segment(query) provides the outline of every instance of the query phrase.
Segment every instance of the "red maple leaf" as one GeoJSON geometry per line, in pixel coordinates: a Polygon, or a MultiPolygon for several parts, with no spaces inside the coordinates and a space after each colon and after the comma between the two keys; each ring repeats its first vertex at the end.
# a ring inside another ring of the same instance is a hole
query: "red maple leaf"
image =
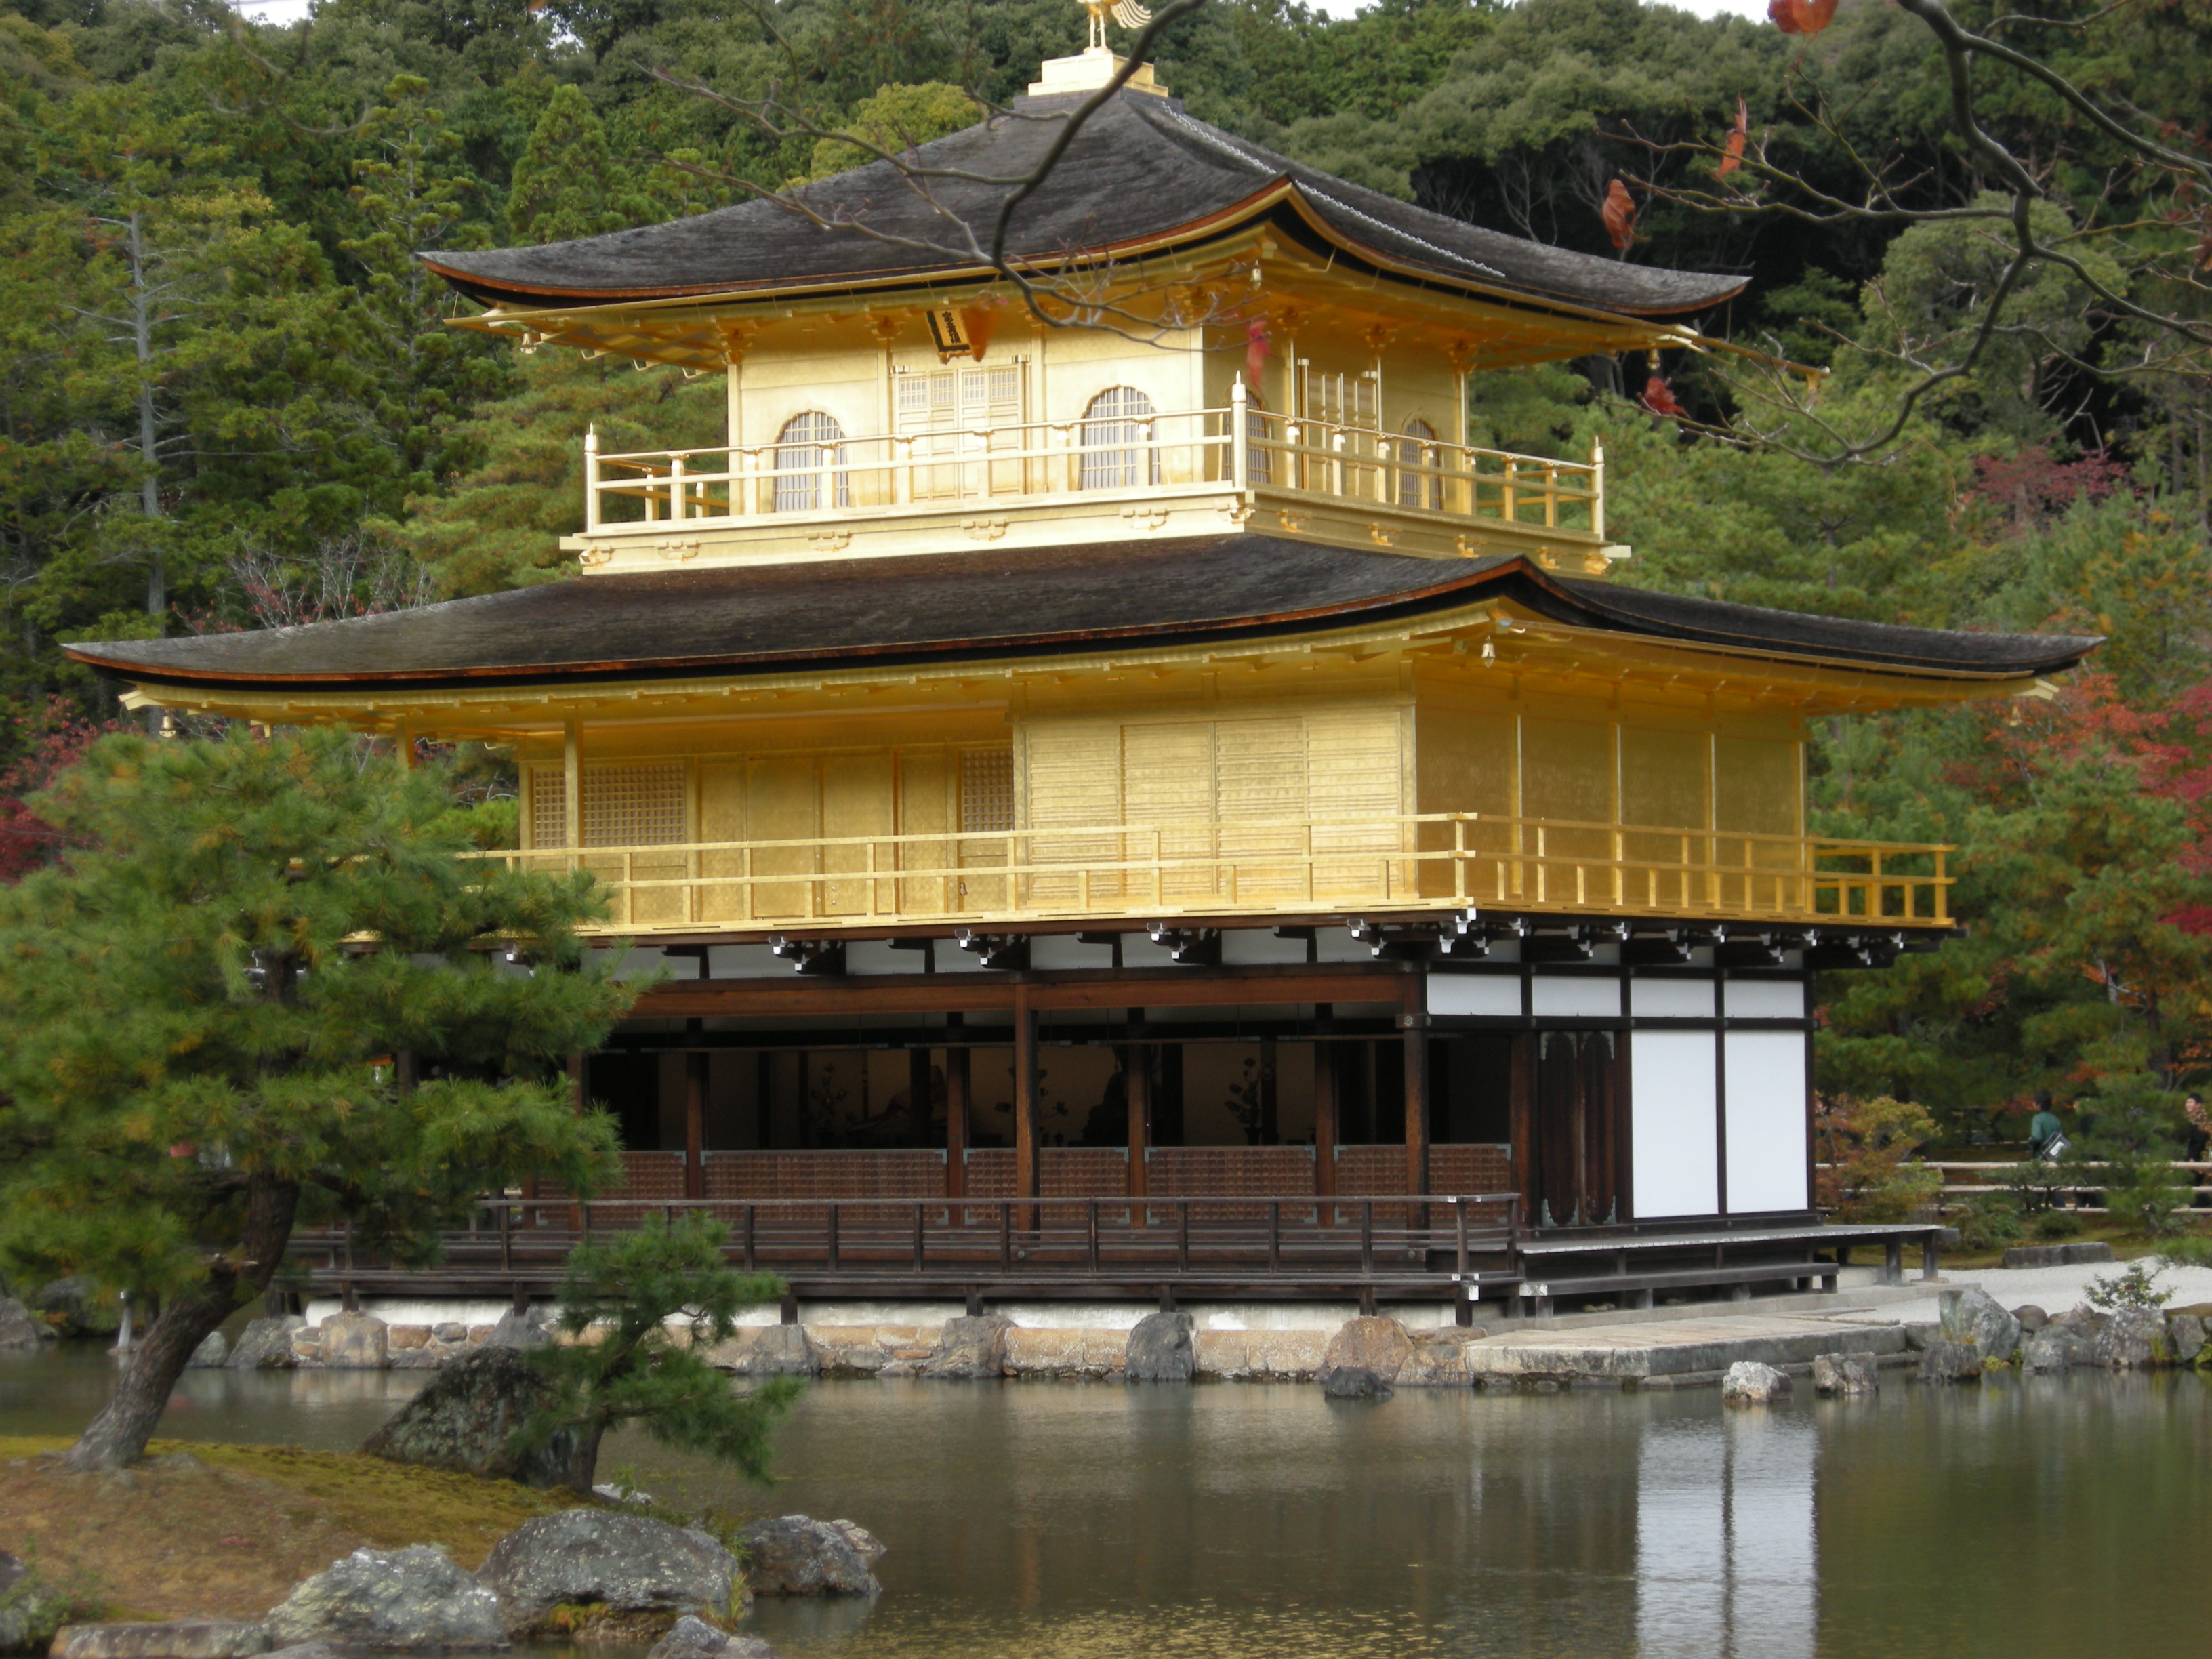
{"type": "Polygon", "coordinates": [[[1824,31],[1832,21],[1838,0],[1770,0],[1769,18],[1784,33],[1813,35],[1824,31]]]}
{"type": "Polygon", "coordinates": [[[1646,386],[1638,401],[1653,413],[1662,416],[1680,418],[1686,416],[1687,410],[1674,396],[1667,380],[1655,373],[1649,378],[1646,386]]]}
{"type": "Polygon", "coordinates": [[[1724,178],[1741,167],[1747,146],[1748,128],[1747,106],[1743,99],[1739,97],[1735,124],[1724,143],[1724,155],[1717,171],[1719,177],[1724,178]]]}
{"type": "Polygon", "coordinates": [[[1622,181],[1616,178],[1610,181],[1601,216],[1610,240],[1617,250],[1626,251],[1635,240],[1634,226],[1638,210],[1634,199],[1622,181]]]}
{"type": "Polygon", "coordinates": [[[1255,387],[1259,386],[1266,359],[1271,353],[1271,337],[1267,323],[1263,319],[1255,319],[1248,324],[1244,378],[1248,386],[1255,387]]]}

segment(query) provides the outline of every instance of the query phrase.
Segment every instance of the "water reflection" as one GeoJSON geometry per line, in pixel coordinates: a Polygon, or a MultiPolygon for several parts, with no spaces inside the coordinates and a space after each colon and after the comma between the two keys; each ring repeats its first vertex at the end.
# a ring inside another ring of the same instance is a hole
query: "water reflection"
{"type": "Polygon", "coordinates": [[[1816,1559],[1814,1500],[1818,1437],[1810,1420],[1761,1412],[1729,1413],[1718,1421],[1654,1423],[1646,1426],[1639,1452],[1637,1522],[1637,1651],[1645,1659],[1808,1659],[1814,1650],[1816,1559]]]}
{"type": "MultiPolygon", "coordinates": [[[[779,1442],[780,1487],[762,1492],[631,1433],[611,1438],[601,1462],[679,1504],[737,1516],[798,1511],[861,1520],[888,1542],[881,1601],[763,1605],[750,1623],[789,1659],[1887,1659],[1899,1653],[2027,1656],[2193,1651],[2201,1640],[2206,1576],[2196,1543],[2212,1528],[2212,1395],[2195,1376],[2076,1376],[1943,1390],[1889,1382],[1878,1399],[1724,1413],[1714,1392],[1499,1396],[1406,1391],[1386,1403],[1331,1404],[1311,1388],[831,1382],[810,1390],[779,1442]]],[[[422,1380],[416,1374],[191,1374],[165,1433],[351,1447],[422,1380]]],[[[108,1362],[90,1350],[0,1366],[0,1433],[73,1433],[106,1397],[108,1362]]]]}

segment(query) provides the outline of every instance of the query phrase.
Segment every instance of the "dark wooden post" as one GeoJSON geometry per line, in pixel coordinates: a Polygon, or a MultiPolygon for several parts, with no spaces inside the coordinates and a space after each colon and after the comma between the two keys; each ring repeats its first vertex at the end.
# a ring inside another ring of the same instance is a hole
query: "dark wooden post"
{"type": "Polygon", "coordinates": [[[929,1142],[933,1115],[933,1079],[932,1051],[926,1047],[909,1049],[909,1094],[910,1145],[917,1148],[926,1148],[929,1142]]]}
{"type": "Polygon", "coordinates": [[[1127,1191],[1132,1198],[1148,1195],[1148,1153],[1152,1133],[1152,1052],[1149,1045],[1134,1043],[1123,1046],[1119,1051],[1124,1077],[1127,1119],[1128,1167],[1127,1176],[1127,1191]]]}
{"type": "Polygon", "coordinates": [[[1262,1037],[1258,1043],[1259,1145],[1277,1146],[1280,1141],[1277,1042],[1273,1037],[1262,1037]]]}
{"type": "Polygon", "coordinates": [[[1509,1106],[1514,1184],[1521,1194],[1520,1218],[1522,1226],[1533,1229],[1540,1218],[1536,1163],[1538,1096],[1537,1086],[1540,1035],[1522,1034],[1511,1038],[1509,1106]]]}
{"type": "Polygon", "coordinates": [[[1428,1031],[1417,1024],[1406,1029],[1403,1036],[1406,1167],[1408,1193],[1425,1194],[1428,1189],[1428,1120],[1429,1101],[1428,1031]]]}
{"type": "Polygon", "coordinates": [[[587,1109],[586,1055],[580,1050],[569,1053],[567,1060],[566,1069],[572,1090],[572,1103],[574,1111],[580,1116],[587,1109]]]}
{"type": "Polygon", "coordinates": [[[685,1153],[684,1188],[686,1199],[704,1198],[704,1117],[708,1084],[708,1052],[695,1048],[685,1052],[685,1153]]]}
{"type": "MultiPolygon", "coordinates": [[[[1336,1148],[1341,1139],[1339,1081],[1339,1060],[1336,1046],[1324,1040],[1314,1043],[1315,1167],[1316,1190],[1318,1195],[1331,1196],[1337,1191],[1336,1148]]],[[[1332,1011],[1327,1004],[1316,1007],[1316,1025],[1327,1024],[1332,1011]]]]}
{"type": "MultiPolygon", "coordinates": [[[[1039,1193],[1039,1159],[1037,1106],[1037,1024],[1026,984],[1016,987],[1014,1017],[1014,1075],[1015,1197],[1035,1198],[1039,1193]]],[[[1020,1225],[1032,1225],[1034,1212],[1025,1212],[1020,1225]]]]}
{"type": "Polygon", "coordinates": [[[969,1142],[970,1102],[970,1051],[966,1046],[948,1046],[945,1051],[947,1117],[946,1140],[946,1194],[951,1197],[964,1196],[965,1158],[969,1142]]]}

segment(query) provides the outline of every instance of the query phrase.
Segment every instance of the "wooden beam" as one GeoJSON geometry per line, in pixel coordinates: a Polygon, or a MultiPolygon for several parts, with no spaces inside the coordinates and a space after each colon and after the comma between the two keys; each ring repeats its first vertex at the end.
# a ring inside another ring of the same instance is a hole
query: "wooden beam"
{"type": "Polygon", "coordinates": [[[1405,1004],[1409,981],[1418,990],[1420,981],[1395,963],[1369,969],[1350,965],[1315,970],[1304,968],[1133,970],[1061,980],[976,973],[673,982],[642,994],[632,1012],[635,1018],[699,1017],[774,1018],[834,1014],[863,1023],[872,1016],[890,1013],[1012,1012],[1022,994],[1038,1012],[1103,1008],[1298,1006],[1320,1003],[1405,1004]]]}

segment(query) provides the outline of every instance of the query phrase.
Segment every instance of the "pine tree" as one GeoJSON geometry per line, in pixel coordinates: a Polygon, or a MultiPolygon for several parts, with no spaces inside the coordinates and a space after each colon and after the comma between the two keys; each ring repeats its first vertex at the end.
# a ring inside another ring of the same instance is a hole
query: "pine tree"
{"type": "Polygon", "coordinates": [[[586,883],[463,860],[471,829],[434,766],[408,772],[340,731],[171,744],[123,734],[105,738],[30,805],[75,850],[0,897],[0,1264],[22,1275],[85,1273],[106,1290],[159,1297],[161,1310],[102,1411],[69,1455],[72,1468],[116,1467],[140,1455],[191,1353],[236,1307],[264,1292],[283,1262],[295,1219],[349,1220],[363,1249],[421,1261],[477,1193],[539,1175],[586,1191],[617,1144],[609,1119],[575,1112],[559,1069],[568,1053],[597,1046],[635,994],[585,963],[573,930],[596,912],[586,883]]]}
{"type": "Polygon", "coordinates": [[[507,226],[517,243],[540,244],[591,236],[625,228],[629,221],[617,204],[626,192],[623,170],[617,167],[603,125],[577,87],[566,83],[557,88],[534,127],[526,151],[515,165],[507,205],[507,226]]]}
{"type": "Polygon", "coordinates": [[[657,1217],[609,1239],[586,1239],[572,1252],[560,1298],[562,1328],[576,1341],[539,1350],[532,1358],[556,1383],[556,1401],[523,1426],[524,1443],[543,1444],[564,1429],[575,1434],[578,1450],[571,1464],[571,1480],[581,1492],[592,1489],[600,1439],[608,1430],[635,1420],[664,1444],[713,1455],[755,1481],[767,1480],[770,1431],[799,1392],[795,1379],[776,1377],[742,1395],[696,1351],[702,1345],[727,1341],[744,1309],[781,1295],[784,1284],[773,1275],[744,1275],[727,1266],[724,1252],[728,1228],[707,1215],[693,1214],[671,1225],[657,1217]]]}

